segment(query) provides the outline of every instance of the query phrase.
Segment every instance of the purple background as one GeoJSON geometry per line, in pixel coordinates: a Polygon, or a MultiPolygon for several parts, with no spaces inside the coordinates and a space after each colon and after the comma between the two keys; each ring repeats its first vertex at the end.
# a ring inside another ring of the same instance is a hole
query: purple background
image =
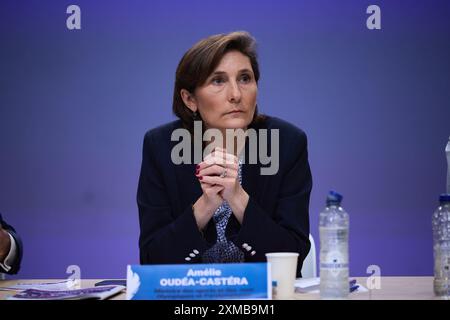
{"type": "Polygon", "coordinates": [[[135,199],[141,158],[142,138],[147,129],[172,120],[171,105],[175,69],[183,53],[199,39],[212,34],[240,30],[252,32],[259,44],[261,75],[258,104],[262,112],[283,118],[303,128],[309,136],[310,161],[314,182],[310,206],[311,231],[318,243],[318,217],[328,190],[335,189],[344,195],[343,207],[350,213],[350,267],[352,276],[365,275],[368,264],[379,264],[383,275],[432,275],[431,215],[438,204],[438,195],[445,190],[446,164],[444,149],[450,133],[450,1],[444,1],[137,1],[4,1],[0,2],[0,212],[22,235],[25,247],[21,278],[62,278],[68,265],[80,265],[82,278],[124,278],[127,264],[138,263],[138,217],[135,199]],[[69,31],[66,27],[66,6],[76,3],[82,8],[82,31],[69,31]],[[371,4],[379,4],[382,11],[382,31],[366,29],[366,7],[371,4]]]}

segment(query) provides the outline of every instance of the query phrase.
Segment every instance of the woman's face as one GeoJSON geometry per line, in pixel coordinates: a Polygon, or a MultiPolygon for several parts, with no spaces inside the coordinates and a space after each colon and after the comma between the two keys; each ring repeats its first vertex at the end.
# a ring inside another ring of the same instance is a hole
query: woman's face
{"type": "Polygon", "coordinates": [[[200,114],[205,123],[207,128],[215,128],[220,129],[233,128],[235,129],[240,128],[245,129],[252,121],[256,106],[257,90],[257,86],[253,71],[251,66],[250,59],[239,51],[231,51],[225,54],[217,67],[202,86],[197,88],[192,98],[191,110],[196,111],[200,114]]]}

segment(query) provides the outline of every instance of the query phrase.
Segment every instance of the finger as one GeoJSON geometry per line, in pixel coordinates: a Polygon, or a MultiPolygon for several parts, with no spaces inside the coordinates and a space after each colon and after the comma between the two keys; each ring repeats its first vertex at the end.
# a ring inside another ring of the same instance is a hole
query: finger
{"type": "Polygon", "coordinates": [[[205,157],[205,160],[213,156],[217,156],[221,157],[230,161],[232,160],[237,162],[237,158],[234,154],[230,153],[227,152],[227,150],[222,148],[216,147],[212,152],[205,157]]]}
{"type": "Polygon", "coordinates": [[[226,149],[218,146],[216,146],[213,150],[213,152],[226,152],[226,149]]]}
{"type": "Polygon", "coordinates": [[[234,167],[223,167],[219,165],[215,164],[214,164],[199,171],[198,176],[219,176],[223,174],[225,170],[226,172],[226,176],[229,177],[235,177],[237,174],[237,165],[231,165],[234,167]]]}
{"type": "Polygon", "coordinates": [[[206,191],[207,190],[213,189],[213,188],[218,190],[220,191],[225,188],[224,187],[224,186],[216,184],[207,183],[205,182],[201,182],[201,184],[202,190],[206,191]]]}
{"type": "Polygon", "coordinates": [[[219,152],[220,153],[215,153],[215,157],[224,161],[225,161],[226,164],[231,164],[238,163],[238,158],[232,154],[219,152]]]}
{"type": "Polygon", "coordinates": [[[235,178],[231,178],[225,177],[227,178],[223,178],[216,176],[203,176],[202,179],[205,183],[220,185],[225,187],[227,185],[234,182],[235,180],[235,178]]]}
{"type": "Polygon", "coordinates": [[[211,158],[212,160],[214,157],[214,150],[213,152],[204,157],[203,161],[199,163],[199,166],[203,168],[210,165],[212,162],[211,158]]]}
{"type": "Polygon", "coordinates": [[[207,188],[213,192],[216,192],[217,193],[223,190],[224,188],[224,186],[220,185],[214,185],[207,188]]]}
{"type": "Polygon", "coordinates": [[[221,197],[220,192],[222,191],[223,187],[218,186],[214,186],[216,187],[213,187],[204,191],[204,193],[208,196],[217,196],[221,197]]]}
{"type": "Polygon", "coordinates": [[[209,182],[208,180],[208,182],[204,181],[204,177],[199,175],[198,180],[200,184],[202,189],[209,188],[214,186],[218,186],[217,184],[209,182]]]}
{"type": "Polygon", "coordinates": [[[217,147],[216,147],[212,150],[217,153],[219,152],[226,153],[230,155],[234,156],[234,153],[233,152],[229,152],[227,148],[217,147]]]}
{"type": "Polygon", "coordinates": [[[237,164],[238,158],[233,154],[229,153],[224,149],[220,149],[222,150],[216,150],[212,153],[213,155],[227,160],[228,161],[236,162],[237,164]]]}
{"type": "Polygon", "coordinates": [[[217,193],[221,192],[224,188],[224,186],[215,184],[211,184],[202,182],[201,185],[202,190],[204,193],[211,194],[217,193]]]}
{"type": "Polygon", "coordinates": [[[207,165],[210,165],[216,163],[224,164],[227,163],[233,163],[233,159],[228,157],[226,157],[226,155],[222,153],[216,153],[214,152],[205,157],[203,162],[207,165]]]}
{"type": "Polygon", "coordinates": [[[205,158],[203,162],[199,163],[199,169],[202,169],[215,164],[218,164],[225,167],[225,166],[229,166],[234,164],[238,164],[237,158],[235,156],[227,154],[221,153],[214,153],[216,154],[211,154],[206,157],[205,158]]]}

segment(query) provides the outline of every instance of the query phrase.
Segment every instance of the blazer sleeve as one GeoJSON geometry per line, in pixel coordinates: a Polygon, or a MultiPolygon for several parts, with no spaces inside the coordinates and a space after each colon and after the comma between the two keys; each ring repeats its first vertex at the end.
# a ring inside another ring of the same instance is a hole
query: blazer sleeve
{"type": "Polygon", "coordinates": [[[181,263],[194,262],[200,260],[199,253],[205,251],[207,247],[207,243],[197,226],[191,206],[186,207],[183,212],[174,212],[169,200],[169,190],[166,186],[162,174],[163,170],[171,170],[171,163],[157,162],[157,156],[162,147],[150,130],[144,138],[142,162],[137,195],[137,200],[139,212],[140,233],[139,243],[141,264],[162,264],[181,263]]]}
{"type": "Polygon", "coordinates": [[[4,270],[0,265],[0,272],[3,273],[12,274],[16,274],[19,272],[22,259],[23,251],[23,247],[22,242],[20,236],[16,233],[15,229],[4,221],[0,214],[0,224],[2,227],[4,229],[13,237],[16,245],[16,255],[14,260],[9,271],[4,270]]]}
{"type": "Polygon", "coordinates": [[[234,242],[239,247],[251,246],[253,255],[247,252],[246,261],[266,261],[265,252],[299,252],[297,273],[299,277],[303,261],[306,257],[310,249],[309,232],[309,203],[312,186],[312,178],[308,158],[306,134],[301,130],[297,139],[290,139],[290,152],[285,156],[292,155],[292,159],[284,170],[280,188],[277,195],[275,212],[267,212],[257,201],[254,197],[250,196],[239,233],[234,242]]]}

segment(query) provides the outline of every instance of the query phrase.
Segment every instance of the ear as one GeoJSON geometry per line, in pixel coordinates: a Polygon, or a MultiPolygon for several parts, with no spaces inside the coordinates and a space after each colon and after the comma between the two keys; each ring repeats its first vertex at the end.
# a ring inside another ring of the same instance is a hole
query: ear
{"type": "Polygon", "coordinates": [[[181,89],[180,94],[181,97],[184,103],[192,112],[196,112],[197,110],[197,105],[195,97],[189,91],[185,89],[181,89]]]}

